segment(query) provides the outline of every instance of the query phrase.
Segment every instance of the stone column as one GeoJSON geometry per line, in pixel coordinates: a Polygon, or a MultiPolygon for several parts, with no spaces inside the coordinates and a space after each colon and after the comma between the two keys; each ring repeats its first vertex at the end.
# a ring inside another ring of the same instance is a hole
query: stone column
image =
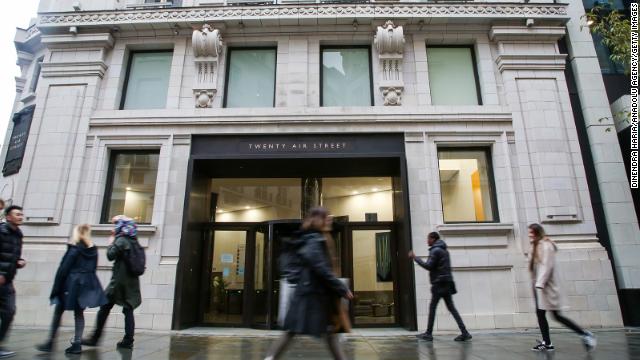
{"type": "Polygon", "coordinates": [[[627,325],[640,325],[640,307],[636,305],[640,293],[640,231],[626,172],[615,129],[614,118],[609,104],[592,38],[584,21],[581,17],[585,12],[581,1],[573,0],[569,2],[568,12],[571,18],[567,25],[569,59],[575,79],[592,155],[608,231],[615,269],[619,296],[622,304],[629,304],[623,308],[627,325]]]}

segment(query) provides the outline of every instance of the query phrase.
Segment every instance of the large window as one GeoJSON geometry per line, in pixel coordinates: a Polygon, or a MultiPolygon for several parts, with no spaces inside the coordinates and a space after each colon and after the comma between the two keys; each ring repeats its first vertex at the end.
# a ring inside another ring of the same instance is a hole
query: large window
{"type": "Polygon", "coordinates": [[[370,58],[370,47],[333,48],[327,47],[322,49],[322,73],[321,106],[371,106],[373,102],[372,97],[371,69],[370,58]]]}
{"type": "Polygon", "coordinates": [[[477,73],[474,54],[471,47],[455,47],[451,46],[441,47],[430,47],[427,48],[427,57],[429,76],[429,82],[432,104],[435,105],[481,105],[480,91],[477,79],[477,73]]]}
{"type": "Polygon", "coordinates": [[[251,49],[241,48],[229,50],[227,69],[226,94],[224,101],[224,107],[273,107],[275,98],[276,54],[276,48],[265,48],[251,49]]]}
{"type": "Polygon", "coordinates": [[[168,88],[173,51],[145,51],[143,52],[132,52],[129,61],[125,83],[121,103],[121,109],[154,109],[165,108],[168,88]]]}
{"type": "Polygon", "coordinates": [[[159,151],[112,151],[108,176],[108,181],[102,217],[102,222],[107,224],[113,216],[123,214],[134,219],[137,223],[151,224],[158,167],[159,151]]]}
{"type": "Polygon", "coordinates": [[[498,222],[497,210],[493,186],[492,172],[489,151],[485,149],[457,149],[443,148],[438,151],[441,192],[444,217],[444,222],[498,222]]]}
{"type": "Polygon", "coordinates": [[[348,217],[349,221],[365,221],[369,222],[384,221],[393,221],[393,194],[392,181],[390,177],[343,177],[339,178],[322,178],[322,205],[329,209],[334,216],[341,217],[348,217]]]}

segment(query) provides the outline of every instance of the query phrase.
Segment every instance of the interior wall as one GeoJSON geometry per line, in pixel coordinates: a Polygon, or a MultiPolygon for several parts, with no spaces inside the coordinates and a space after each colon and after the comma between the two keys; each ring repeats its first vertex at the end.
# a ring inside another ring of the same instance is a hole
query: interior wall
{"type": "Polygon", "coordinates": [[[439,161],[440,171],[459,171],[448,181],[441,181],[442,203],[446,221],[468,221],[471,219],[476,219],[476,214],[474,200],[474,194],[472,182],[472,175],[478,168],[476,159],[461,159],[451,160],[441,159],[439,161]]]}
{"type": "Polygon", "coordinates": [[[391,190],[383,191],[338,197],[330,198],[323,198],[322,205],[328,209],[335,216],[349,216],[349,221],[365,221],[365,213],[377,213],[377,221],[393,221],[393,198],[391,190]]]}
{"type": "Polygon", "coordinates": [[[354,291],[393,291],[393,282],[380,282],[377,280],[376,263],[376,252],[375,233],[389,232],[385,230],[367,230],[363,231],[352,231],[353,252],[354,291]]]}

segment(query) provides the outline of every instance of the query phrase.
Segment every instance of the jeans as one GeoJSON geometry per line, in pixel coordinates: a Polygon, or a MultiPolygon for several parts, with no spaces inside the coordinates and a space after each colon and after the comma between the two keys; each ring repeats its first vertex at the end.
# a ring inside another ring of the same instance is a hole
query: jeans
{"type": "Polygon", "coordinates": [[[428,327],[426,333],[428,334],[432,334],[435,320],[436,310],[438,303],[440,299],[444,299],[447,308],[454,318],[462,334],[467,332],[465,325],[454,304],[451,294],[444,295],[440,295],[432,291],[432,297],[431,302],[429,308],[428,327]]]}
{"type": "MultiPolygon", "coordinates": [[[[50,330],[49,340],[52,342],[55,340],[59,326],[60,326],[62,316],[65,310],[63,304],[58,303],[55,308],[50,330]]],[[[74,309],[75,331],[73,342],[77,343],[81,342],[82,336],[84,329],[85,325],[83,309],[74,309]]]]}
{"type": "Polygon", "coordinates": [[[0,287],[0,343],[4,340],[9,330],[11,324],[14,318],[16,311],[16,299],[15,290],[12,283],[8,282],[1,286],[0,287]]]}
{"type": "MultiPolygon", "coordinates": [[[[108,317],[111,311],[115,304],[113,303],[108,303],[100,307],[97,315],[97,319],[96,328],[92,338],[98,341],[101,336],[108,317]]],[[[124,306],[122,311],[125,317],[125,334],[124,339],[133,341],[134,337],[135,323],[133,310],[130,306],[124,306]]]]}

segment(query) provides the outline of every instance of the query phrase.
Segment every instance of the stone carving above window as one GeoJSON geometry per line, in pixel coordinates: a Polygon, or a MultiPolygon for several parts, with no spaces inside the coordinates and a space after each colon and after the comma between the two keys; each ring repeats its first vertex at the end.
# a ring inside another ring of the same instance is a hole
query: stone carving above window
{"type": "Polygon", "coordinates": [[[380,70],[382,73],[380,77],[380,90],[384,98],[384,106],[394,106],[401,105],[401,96],[404,88],[403,73],[403,54],[405,41],[402,26],[397,26],[390,20],[383,25],[377,28],[377,32],[374,39],[374,44],[377,50],[380,63],[380,70]]]}
{"type": "Polygon", "coordinates": [[[200,30],[194,30],[192,37],[192,46],[194,55],[196,71],[196,76],[194,89],[195,106],[199,108],[210,108],[217,89],[217,85],[219,58],[223,49],[223,43],[220,31],[205,23],[200,30]]]}

